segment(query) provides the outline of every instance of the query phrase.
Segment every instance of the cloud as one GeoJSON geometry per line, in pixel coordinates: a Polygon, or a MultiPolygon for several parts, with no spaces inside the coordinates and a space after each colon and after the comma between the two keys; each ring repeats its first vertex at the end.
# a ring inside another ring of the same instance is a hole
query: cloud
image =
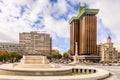
{"type": "MultiPolygon", "coordinates": [[[[5,0],[1,2],[0,3],[0,37],[0,41],[5,42],[19,42],[19,33],[22,32],[27,32],[37,30],[37,31],[41,31],[43,30],[48,32],[46,33],[50,33],[53,39],[54,40],[58,40],[57,37],[64,37],[61,39],[68,38],[69,38],[69,26],[68,22],[64,19],[60,18],[58,19],[54,18],[60,16],[67,12],[67,5],[66,1],[57,1],[54,5],[48,0],[28,0],[21,0],[23,1],[18,0],[14,0],[8,1],[10,0],[5,0]],[[55,15],[55,17],[51,16],[54,15],[55,15]]],[[[55,43],[52,44],[55,45],[55,43]]],[[[64,40],[63,41],[64,43],[64,40]]],[[[59,46],[59,43],[58,44],[59,46]]]]}
{"type": "Polygon", "coordinates": [[[102,42],[102,43],[106,42],[107,37],[110,36],[111,36],[114,43],[115,43],[115,48],[116,46],[119,51],[120,49],[119,43],[120,41],[120,35],[119,37],[120,32],[119,29],[120,29],[119,25],[120,19],[120,13],[119,9],[120,5],[119,6],[120,1],[119,0],[115,0],[113,4],[113,0],[76,0],[72,1],[70,0],[66,0],[71,2],[72,5],[76,5],[80,2],[82,6],[84,3],[88,3],[86,4],[90,7],[88,8],[95,8],[100,10],[98,14],[97,15],[98,20],[97,25],[97,32],[98,30],[97,35],[98,43],[102,42]],[[100,21],[101,19],[101,23],[100,21]]]}
{"type": "Polygon", "coordinates": [[[119,27],[120,15],[119,6],[120,8],[119,2],[120,2],[119,0],[115,0],[113,4],[113,1],[111,0],[0,0],[0,41],[6,41],[15,42],[19,42],[19,33],[22,32],[35,31],[33,30],[42,31],[46,31],[46,33],[50,33],[53,39],[53,47],[55,47],[57,45],[61,47],[66,47],[68,50],[69,46],[69,39],[70,33],[69,29],[70,25],[69,25],[68,21],[72,16],[77,15],[78,3],[81,2],[81,5],[84,5],[84,3],[87,3],[87,6],[91,8],[96,8],[100,9],[100,10],[97,16],[98,18],[98,29],[97,27],[98,35],[98,43],[101,42],[105,42],[106,39],[109,34],[113,39],[114,42],[119,42],[120,37],[119,34],[120,34],[119,27]]]}
{"type": "Polygon", "coordinates": [[[0,36],[0,41],[16,42],[18,42],[19,37],[17,36],[19,36],[19,32],[27,31],[31,31],[33,30],[30,26],[28,21],[24,20],[26,18],[22,18],[20,12],[21,6],[25,4],[24,3],[23,1],[15,0],[17,1],[13,0],[9,1],[10,0],[5,0],[1,2],[0,3],[0,7],[2,12],[0,14],[0,34],[1,38],[0,36]]]}
{"type": "MultiPolygon", "coordinates": [[[[107,30],[104,29],[106,32],[109,32],[109,30],[113,41],[115,44],[115,46],[118,47],[116,48],[120,50],[120,46],[117,46],[116,43],[120,42],[120,35],[119,37],[120,32],[119,29],[120,29],[119,25],[120,19],[120,13],[119,9],[120,5],[119,6],[120,1],[119,0],[115,0],[113,4],[113,1],[111,0],[107,1],[109,0],[102,0],[98,1],[95,1],[97,2],[93,4],[89,7],[93,8],[97,8],[100,9],[100,10],[97,16],[98,16],[98,18],[102,20],[103,26],[107,26],[105,27],[109,29],[105,29],[107,30]]],[[[101,33],[102,36],[104,36],[104,33],[101,33]]],[[[105,39],[105,38],[106,37],[102,38],[105,39]]]]}

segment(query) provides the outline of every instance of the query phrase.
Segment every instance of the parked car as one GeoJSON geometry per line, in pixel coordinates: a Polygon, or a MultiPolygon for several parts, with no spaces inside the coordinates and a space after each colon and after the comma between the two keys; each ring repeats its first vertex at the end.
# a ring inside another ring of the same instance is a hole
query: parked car
{"type": "Polygon", "coordinates": [[[112,64],[110,63],[108,63],[108,66],[112,66],[112,64]]]}

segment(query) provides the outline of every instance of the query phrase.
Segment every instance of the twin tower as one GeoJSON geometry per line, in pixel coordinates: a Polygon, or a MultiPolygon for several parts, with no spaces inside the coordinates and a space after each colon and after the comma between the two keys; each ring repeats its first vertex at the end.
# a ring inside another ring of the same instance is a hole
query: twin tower
{"type": "Polygon", "coordinates": [[[74,55],[75,53],[76,43],[76,41],[78,45],[77,46],[78,50],[77,48],[78,55],[96,55],[97,49],[97,37],[96,39],[97,35],[96,36],[97,32],[96,34],[97,30],[97,19],[96,15],[99,11],[99,9],[90,9],[86,8],[86,5],[82,6],[79,6],[78,10],[78,14],[77,16],[73,16],[69,21],[70,25],[70,47],[71,55],[74,55]]]}

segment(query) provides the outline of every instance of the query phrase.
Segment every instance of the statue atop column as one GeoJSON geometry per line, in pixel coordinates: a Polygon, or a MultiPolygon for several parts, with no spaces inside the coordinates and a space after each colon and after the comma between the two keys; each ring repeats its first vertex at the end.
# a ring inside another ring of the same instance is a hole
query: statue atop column
{"type": "Polygon", "coordinates": [[[79,59],[78,52],[78,45],[76,41],[75,46],[75,52],[74,61],[75,65],[77,63],[79,63],[79,59]]]}

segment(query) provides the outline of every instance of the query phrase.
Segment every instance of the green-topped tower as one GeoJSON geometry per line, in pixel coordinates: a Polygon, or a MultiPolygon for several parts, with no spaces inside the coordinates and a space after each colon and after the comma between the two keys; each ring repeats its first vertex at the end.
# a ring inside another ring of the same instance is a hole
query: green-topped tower
{"type": "Polygon", "coordinates": [[[93,58],[98,59],[100,58],[96,55],[97,47],[97,34],[96,36],[97,32],[96,34],[97,30],[97,19],[96,15],[99,11],[99,9],[90,9],[86,7],[86,3],[84,6],[80,6],[80,4],[78,10],[78,14],[77,16],[73,16],[69,21],[70,25],[70,47],[71,55],[75,55],[75,45],[76,41],[78,44],[78,48],[77,50],[79,51],[77,51],[80,58],[81,59],[89,60],[89,59],[93,60],[95,59],[93,58]]]}

